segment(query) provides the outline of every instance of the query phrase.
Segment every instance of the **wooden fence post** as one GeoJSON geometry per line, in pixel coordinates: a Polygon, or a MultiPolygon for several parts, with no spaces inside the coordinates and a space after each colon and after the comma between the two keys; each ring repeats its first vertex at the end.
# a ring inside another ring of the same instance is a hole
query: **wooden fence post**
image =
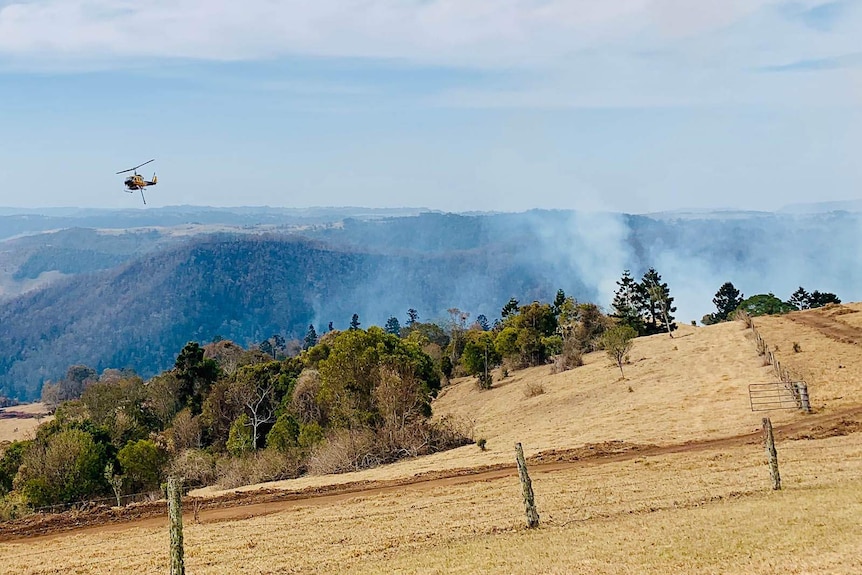
{"type": "Polygon", "coordinates": [[[797,393],[800,400],[801,406],[803,410],[807,413],[811,413],[811,409],[809,396],[807,388],[807,384],[804,382],[800,382],[796,384],[797,393]]]}
{"type": "Polygon", "coordinates": [[[536,528],[539,524],[539,516],[535,506],[534,495],[530,479],[528,473],[521,443],[515,443],[517,464],[522,490],[526,513],[527,528],[536,528]]]}
{"type": "Polygon", "coordinates": [[[168,512],[170,525],[170,575],[184,575],[183,536],[182,527],[182,508],[181,504],[182,490],[182,480],[172,476],[167,481],[168,512]]]}
{"type": "Polygon", "coordinates": [[[773,490],[781,490],[781,482],[778,465],[777,452],[775,447],[773,431],[771,420],[767,417],[762,420],[765,437],[766,451],[769,464],[773,490]]]}

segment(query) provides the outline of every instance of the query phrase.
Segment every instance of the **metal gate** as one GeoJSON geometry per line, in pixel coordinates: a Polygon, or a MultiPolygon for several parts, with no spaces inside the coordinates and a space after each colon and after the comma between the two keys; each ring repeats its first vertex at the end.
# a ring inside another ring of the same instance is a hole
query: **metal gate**
{"type": "Polygon", "coordinates": [[[749,384],[749,398],[752,411],[761,411],[785,409],[797,409],[802,407],[796,382],[778,382],[774,383],[761,383],[749,384]]]}

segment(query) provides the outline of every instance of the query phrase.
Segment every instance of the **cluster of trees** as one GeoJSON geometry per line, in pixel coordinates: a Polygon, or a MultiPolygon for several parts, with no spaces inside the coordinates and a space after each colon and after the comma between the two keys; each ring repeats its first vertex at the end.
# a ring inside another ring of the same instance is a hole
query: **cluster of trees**
{"type": "Polygon", "coordinates": [[[0,446],[0,495],[4,500],[23,499],[31,508],[114,494],[119,502],[122,494],[157,489],[168,472],[181,473],[192,483],[209,483],[233,473],[236,481],[279,479],[310,471],[333,472],[350,470],[453,447],[470,441],[447,423],[431,423],[430,401],[441,387],[441,365],[422,349],[431,343],[418,331],[403,338],[373,326],[366,331],[357,327],[343,332],[330,331],[296,356],[273,358],[270,348],[245,349],[226,339],[203,345],[189,341],[176,358],[174,367],[146,381],[132,373],[106,369],[100,376],[86,366],[72,366],[63,380],[45,385],[45,400],[55,408],[55,419],[38,427],[35,438],[0,446]],[[247,469],[242,477],[235,476],[240,467],[247,469]]]}
{"type": "MultiPolygon", "coordinates": [[[[187,343],[177,355],[173,367],[145,381],[132,371],[107,369],[100,374],[83,364],[69,367],[63,379],[43,385],[43,401],[56,412],[54,420],[39,427],[34,439],[0,446],[0,496],[36,507],[102,496],[116,496],[158,488],[168,472],[183,474],[190,483],[238,483],[291,477],[307,472],[337,472],[357,469],[461,445],[471,440],[447,422],[431,422],[431,401],[446,378],[472,374],[485,389],[492,384],[491,370],[502,365],[507,370],[554,362],[564,370],[581,364],[581,353],[600,348],[619,322],[591,303],[580,303],[559,289],[553,303],[508,301],[495,321],[451,307],[447,320],[422,322],[416,309],[409,309],[405,322],[391,316],[382,327],[362,328],[359,316],[354,313],[348,330],[338,332],[330,324],[321,336],[311,324],[303,341],[288,342],[275,335],[247,349],[217,335],[210,344],[187,343]]],[[[656,325],[664,326],[668,315],[656,312],[656,325]]]]}
{"type": "Polygon", "coordinates": [[[621,324],[629,326],[639,336],[667,332],[670,336],[677,327],[674,315],[676,309],[667,283],[662,281],[661,275],[653,268],[649,268],[639,283],[632,277],[630,270],[625,270],[621,278],[617,283],[617,287],[612,304],[612,317],[621,324]]]}
{"type": "Polygon", "coordinates": [[[730,320],[735,312],[740,309],[745,311],[752,316],[780,314],[795,311],[822,307],[828,304],[838,304],[842,302],[834,293],[815,290],[809,293],[806,289],[800,286],[786,301],[782,301],[772,293],[755,295],[747,298],[730,282],[725,282],[714,295],[713,302],[716,307],[716,312],[704,315],[701,321],[704,325],[708,325],[730,320]]]}

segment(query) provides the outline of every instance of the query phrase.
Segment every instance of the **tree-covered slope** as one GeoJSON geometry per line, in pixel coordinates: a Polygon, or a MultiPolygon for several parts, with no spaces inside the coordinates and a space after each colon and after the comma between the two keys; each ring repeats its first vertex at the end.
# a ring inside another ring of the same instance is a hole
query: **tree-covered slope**
{"type": "Polygon", "coordinates": [[[110,271],[75,276],[0,304],[0,394],[25,399],[38,395],[43,380],[60,378],[71,363],[83,363],[100,371],[108,367],[131,368],[146,377],[170,367],[186,341],[209,341],[218,336],[246,345],[279,333],[287,338],[301,338],[310,323],[320,331],[333,321],[335,328],[346,328],[353,313],[358,313],[363,326],[382,323],[391,315],[403,317],[408,308],[416,308],[425,318],[441,317],[450,306],[492,316],[513,293],[549,298],[558,286],[549,278],[522,274],[513,258],[480,250],[433,256],[415,255],[394,256],[335,249],[297,237],[244,235],[197,238],[177,247],[151,253],[110,271]]]}

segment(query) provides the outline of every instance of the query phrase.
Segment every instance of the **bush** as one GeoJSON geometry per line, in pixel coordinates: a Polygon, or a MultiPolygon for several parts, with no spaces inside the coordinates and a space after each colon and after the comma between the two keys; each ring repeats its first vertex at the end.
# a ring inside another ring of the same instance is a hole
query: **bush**
{"type": "Polygon", "coordinates": [[[546,393],[543,387],[540,383],[532,382],[528,382],[524,389],[524,393],[525,397],[529,398],[537,396],[546,393]]]}
{"type": "Polygon", "coordinates": [[[324,440],[324,433],[322,427],[316,423],[310,423],[308,424],[301,425],[298,440],[299,447],[308,450],[324,440]]]}
{"type": "Polygon", "coordinates": [[[484,438],[479,438],[476,442],[477,447],[482,451],[486,451],[486,439],[484,438]]]}
{"type": "Polygon", "coordinates": [[[298,439],[300,431],[299,425],[291,415],[287,414],[282,414],[276,421],[266,437],[266,447],[274,449],[283,453],[298,446],[298,439]]]}
{"type": "Polygon", "coordinates": [[[358,470],[393,462],[406,457],[415,457],[458,447],[471,442],[472,429],[467,430],[466,425],[450,418],[444,418],[431,424],[424,420],[420,420],[397,430],[380,430],[375,433],[369,429],[355,430],[340,429],[330,433],[325,440],[316,447],[309,459],[308,468],[310,473],[317,474],[338,473],[358,470]]]}
{"type": "Polygon", "coordinates": [[[32,511],[27,504],[26,498],[22,495],[17,493],[10,493],[0,497],[0,521],[11,521],[29,515],[32,511]]]}
{"type": "Polygon", "coordinates": [[[159,485],[162,475],[163,468],[167,461],[167,454],[162,450],[151,440],[140,440],[136,442],[129,442],[117,453],[117,459],[121,466],[126,477],[130,482],[132,491],[140,491],[154,489],[159,485]]]}
{"type": "Polygon", "coordinates": [[[376,466],[384,462],[376,451],[376,436],[370,429],[348,430],[341,429],[330,433],[325,440],[315,448],[309,459],[308,466],[309,473],[318,475],[348,472],[376,466]]]}
{"type": "Polygon", "coordinates": [[[793,351],[796,353],[798,353],[802,351],[801,345],[797,342],[793,342],[793,351]]]}
{"type": "Polygon", "coordinates": [[[27,448],[14,481],[14,488],[24,494],[33,506],[38,507],[81,500],[90,497],[104,493],[107,489],[103,475],[106,462],[105,446],[95,442],[92,435],[79,429],[70,429],[52,435],[46,439],[37,440],[27,448]]]}
{"type": "Polygon", "coordinates": [[[226,447],[229,453],[234,456],[239,457],[251,452],[254,448],[249,417],[244,413],[232,423],[226,447]]]}
{"type": "Polygon", "coordinates": [[[220,488],[227,489],[266,482],[293,478],[298,476],[301,470],[298,458],[292,453],[285,454],[271,449],[264,449],[252,454],[241,458],[227,457],[221,458],[216,462],[217,484],[220,488]]]}
{"type": "Polygon", "coordinates": [[[554,356],[551,371],[552,374],[558,374],[581,366],[584,364],[582,352],[574,349],[559,355],[554,356]]]}
{"type": "Polygon", "coordinates": [[[179,454],[169,465],[170,474],[184,478],[189,485],[212,485],[217,479],[215,458],[211,455],[204,451],[199,449],[186,449],[179,454]]]}

